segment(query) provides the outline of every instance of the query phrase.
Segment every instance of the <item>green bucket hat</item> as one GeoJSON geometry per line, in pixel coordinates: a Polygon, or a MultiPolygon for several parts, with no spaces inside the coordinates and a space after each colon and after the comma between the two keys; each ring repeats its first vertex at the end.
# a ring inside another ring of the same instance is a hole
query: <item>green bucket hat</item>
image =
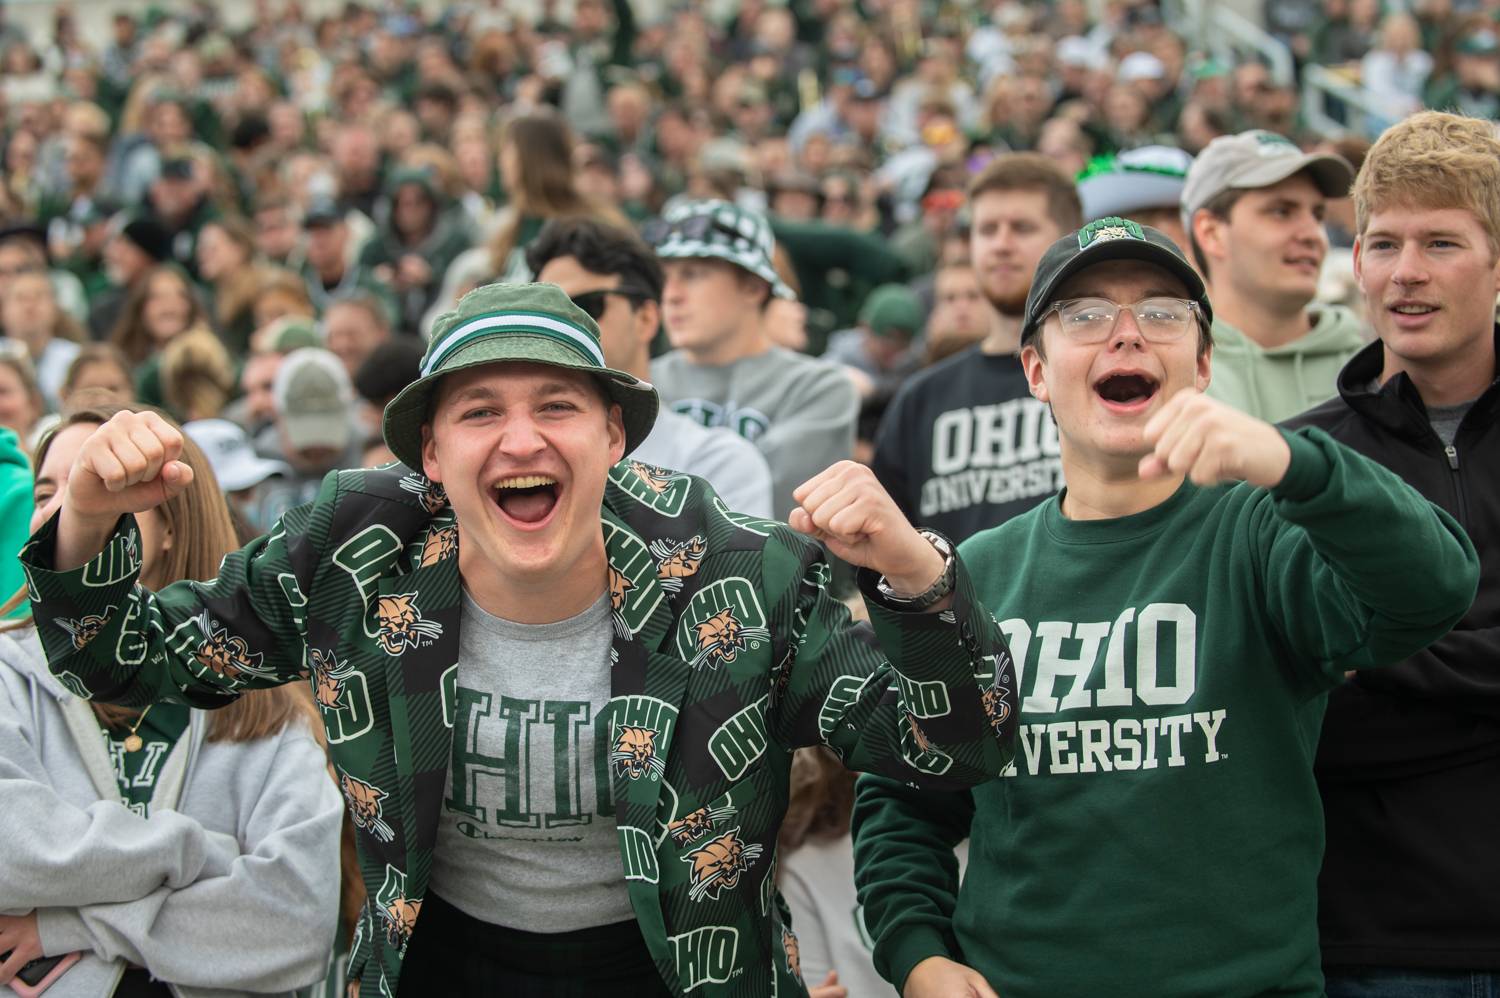
{"type": "Polygon", "coordinates": [[[655,422],[660,400],[652,384],[606,366],[597,324],[556,285],[537,283],[485,285],[464,296],[453,310],[441,314],[434,323],[418,379],[401,391],[385,408],[382,433],[392,453],[410,468],[421,469],[422,427],[428,420],[431,401],[438,383],[444,375],[483,364],[511,361],[545,364],[594,374],[610,399],[621,406],[628,453],[645,439],[655,422]]]}

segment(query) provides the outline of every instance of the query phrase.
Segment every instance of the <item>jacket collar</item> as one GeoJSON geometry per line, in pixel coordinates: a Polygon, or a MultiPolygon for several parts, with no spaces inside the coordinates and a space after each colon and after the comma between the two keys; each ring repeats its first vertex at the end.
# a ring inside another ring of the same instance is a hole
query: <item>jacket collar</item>
{"type": "MultiPolygon", "coordinates": [[[[1426,407],[1415,386],[1404,372],[1397,373],[1382,385],[1375,386],[1384,368],[1384,345],[1377,340],[1365,346],[1348,362],[1340,373],[1337,384],[1340,396],[1352,409],[1393,434],[1415,439],[1424,437],[1431,432],[1426,407]]],[[[1466,419],[1487,423],[1494,421],[1500,412],[1500,378],[1481,394],[1466,419]]],[[[1497,356],[1500,356],[1500,324],[1495,329],[1497,356]]]]}

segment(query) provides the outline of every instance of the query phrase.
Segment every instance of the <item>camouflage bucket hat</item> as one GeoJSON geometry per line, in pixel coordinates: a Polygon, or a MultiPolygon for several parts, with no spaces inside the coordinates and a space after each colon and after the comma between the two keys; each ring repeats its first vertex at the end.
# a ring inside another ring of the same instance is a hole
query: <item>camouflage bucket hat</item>
{"type": "Polygon", "coordinates": [[[418,379],[401,391],[384,409],[383,435],[393,454],[410,468],[421,469],[422,427],[427,421],[438,382],[444,375],[480,365],[508,361],[538,363],[594,374],[609,399],[621,407],[628,453],[645,439],[655,422],[660,401],[652,384],[606,366],[597,324],[554,284],[490,284],[465,295],[453,310],[442,314],[435,321],[418,379]]]}
{"type": "Polygon", "coordinates": [[[647,225],[642,231],[643,239],[654,247],[659,259],[710,258],[725,260],[767,281],[776,297],[793,300],[797,295],[777,274],[773,262],[775,243],[770,225],[762,215],[722,200],[685,201],[669,208],[661,219],[647,225]]]}

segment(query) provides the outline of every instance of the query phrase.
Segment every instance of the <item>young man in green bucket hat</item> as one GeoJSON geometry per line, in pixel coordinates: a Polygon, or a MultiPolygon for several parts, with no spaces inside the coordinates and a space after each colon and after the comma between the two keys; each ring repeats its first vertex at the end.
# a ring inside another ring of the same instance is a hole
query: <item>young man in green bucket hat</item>
{"type": "Polygon", "coordinates": [[[971,598],[967,575],[944,540],[912,530],[866,469],[838,464],[801,488],[793,525],[859,566],[880,650],[856,630],[826,588],[830,573],[822,549],[786,526],[729,511],[700,479],[622,459],[650,430],[659,402],[651,385],[605,366],[595,323],[552,284],[481,287],[438,321],[418,378],[386,408],[385,440],[406,466],[330,474],[316,502],[288,512],[268,534],[226,560],[217,579],[148,592],[133,585],[140,566],[134,514],[184,486],[178,435],[149,413],[119,415],[87,442],[58,511],[23,554],[51,667],[80,691],[135,705],[166,699],[217,707],[245,690],[310,678],[353,821],[368,898],[347,975],[367,995],[489,992],[546,995],[802,995],[796,945],[774,884],[774,860],[792,750],[826,743],[850,765],[928,787],[960,788],[992,778],[1009,762],[1015,712],[1008,656],[991,616],[971,598]],[[60,621],[98,620],[92,639],[76,644],[60,621]]]}

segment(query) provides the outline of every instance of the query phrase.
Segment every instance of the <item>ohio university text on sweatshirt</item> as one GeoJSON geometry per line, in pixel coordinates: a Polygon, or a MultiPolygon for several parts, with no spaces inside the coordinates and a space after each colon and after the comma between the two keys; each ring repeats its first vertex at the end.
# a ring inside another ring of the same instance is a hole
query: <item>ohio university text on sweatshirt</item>
{"type": "Polygon", "coordinates": [[[856,868],[879,969],[899,985],[920,959],[942,954],[973,966],[1006,998],[1322,995],[1316,915],[1316,883],[1324,826],[1312,766],[1325,693],[1346,671],[1393,663],[1446,632],[1472,602],[1479,571],[1475,550],[1456,523],[1387,471],[1312,429],[1290,436],[1292,463],[1277,489],[1184,484],[1169,500],[1141,514],[1103,521],[1068,520],[1057,499],[961,545],[984,604],[1002,617],[1021,695],[1017,758],[1005,776],[964,795],[916,795],[892,781],[861,780],[855,818],[856,868]],[[950,849],[972,825],[971,860],[960,891],[950,849]]]}

